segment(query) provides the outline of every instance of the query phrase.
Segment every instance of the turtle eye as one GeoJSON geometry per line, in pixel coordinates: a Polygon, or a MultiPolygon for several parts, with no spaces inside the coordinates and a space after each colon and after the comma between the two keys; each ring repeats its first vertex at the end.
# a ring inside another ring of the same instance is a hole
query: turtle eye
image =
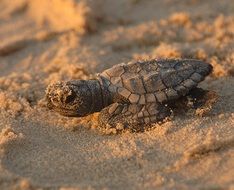
{"type": "Polygon", "coordinates": [[[75,100],[75,94],[73,92],[72,94],[67,96],[65,99],[65,103],[67,104],[75,100]]]}

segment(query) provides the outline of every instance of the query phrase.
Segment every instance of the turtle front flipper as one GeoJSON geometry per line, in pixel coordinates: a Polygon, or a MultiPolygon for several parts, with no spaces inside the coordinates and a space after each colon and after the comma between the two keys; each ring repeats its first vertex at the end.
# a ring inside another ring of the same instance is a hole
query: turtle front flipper
{"type": "Polygon", "coordinates": [[[102,110],[99,117],[99,123],[101,127],[106,128],[113,128],[117,130],[128,129],[132,131],[143,131],[147,125],[164,120],[165,118],[171,114],[170,109],[164,105],[163,104],[153,103],[149,103],[144,105],[136,104],[135,104],[114,103],[107,107],[102,110]]]}

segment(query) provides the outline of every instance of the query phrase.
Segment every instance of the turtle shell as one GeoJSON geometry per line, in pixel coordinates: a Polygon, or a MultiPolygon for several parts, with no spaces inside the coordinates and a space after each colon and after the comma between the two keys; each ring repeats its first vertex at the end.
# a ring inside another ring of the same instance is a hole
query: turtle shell
{"type": "Polygon", "coordinates": [[[116,93],[126,99],[131,103],[145,104],[148,102],[160,102],[160,103],[179,98],[180,96],[185,95],[200,82],[210,73],[212,69],[211,65],[198,60],[190,59],[165,59],[161,60],[141,61],[136,62],[132,62],[125,64],[124,63],[116,65],[113,67],[104,71],[100,75],[108,80],[109,84],[108,88],[112,93],[116,93]]]}

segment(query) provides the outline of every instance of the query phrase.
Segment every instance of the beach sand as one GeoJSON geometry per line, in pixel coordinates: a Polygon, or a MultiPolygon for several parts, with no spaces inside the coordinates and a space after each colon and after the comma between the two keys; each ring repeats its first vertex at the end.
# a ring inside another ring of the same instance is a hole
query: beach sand
{"type": "Polygon", "coordinates": [[[27,190],[39,190],[121,189],[194,189],[205,190],[234,189],[234,62],[234,5],[233,0],[214,1],[210,0],[166,0],[162,1],[144,0],[99,0],[95,1],[85,0],[32,0],[1,0],[0,5],[0,160],[0,189],[27,190]],[[215,92],[219,98],[207,113],[200,110],[189,112],[181,109],[177,115],[161,125],[155,124],[151,129],[138,133],[124,131],[119,134],[106,134],[97,127],[98,112],[85,118],[67,118],[47,109],[44,97],[47,85],[59,80],[86,79],[103,70],[121,62],[152,58],[194,58],[203,60],[212,64],[214,68],[213,72],[199,87],[215,92]]]}

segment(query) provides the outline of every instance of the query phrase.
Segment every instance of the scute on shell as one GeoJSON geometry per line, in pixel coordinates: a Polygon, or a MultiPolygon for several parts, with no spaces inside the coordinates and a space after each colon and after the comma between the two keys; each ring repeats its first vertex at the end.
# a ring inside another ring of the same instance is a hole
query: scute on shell
{"type": "Polygon", "coordinates": [[[126,64],[120,64],[113,67],[99,74],[109,80],[111,84],[109,90],[113,93],[117,93],[127,99],[132,103],[144,104],[148,102],[159,102],[161,103],[170,100],[176,99],[183,95],[187,94],[189,90],[197,86],[197,84],[205,78],[211,71],[211,66],[208,64],[198,60],[188,59],[166,59],[162,60],[154,60],[139,62],[133,62],[126,64]]]}

